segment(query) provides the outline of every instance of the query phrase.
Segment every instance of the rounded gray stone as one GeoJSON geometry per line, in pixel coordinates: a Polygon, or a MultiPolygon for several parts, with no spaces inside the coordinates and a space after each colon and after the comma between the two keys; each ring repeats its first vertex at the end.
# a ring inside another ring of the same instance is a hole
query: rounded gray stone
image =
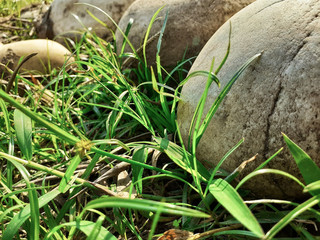
{"type": "MultiPolygon", "coordinates": [[[[127,10],[124,14],[119,23],[119,27],[123,32],[132,18],[134,20],[128,37],[135,49],[139,49],[142,45],[150,21],[157,10],[164,6],[153,25],[149,37],[151,38],[160,32],[163,25],[166,13],[168,10],[168,18],[165,31],[162,39],[162,43],[160,52],[161,62],[163,66],[176,66],[178,61],[182,60],[186,51],[185,59],[196,56],[201,50],[205,44],[217,29],[234,14],[255,0],[160,0],[156,1],[150,0],[136,0],[127,10]]],[[[155,63],[155,57],[157,50],[158,37],[154,37],[154,41],[147,45],[146,55],[148,63],[152,65],[155,63]]],[[[123,40],[123,36],[119,30],[116,30],[117,49],[120,50],[123,40]]],[[[132,51],[128,45],[124,51],[129,52],[132,51]]]]}
{"type": "Polygon", "coordinates": [[[134,0],[54,0],[51,5],[49,10],[44,16],[41,24],[38,28],[39,37],[44,38],[54,39],[60,42],[63,41],[63,37],[69,37],[73,39],[80,36],[85,28],[90,29],[96,33],[100,37],[106,39],[112,36],[112,34],[110,30],[115,31],[116,27],[108,17],[108,16],[96,8],[84,4],[89,4],[98,7],[106,13],[117,23],[126,9],[127,9],[134,0]],[[89,15],[87,11],[89,11],[98,19],[108,26],[106,27],[101,24],[89,15]]]}
{"type": "MultiPolygon", "coordinates": [[[[221,167],[227,170],[232,171],[244,161],[259,153],[256,161],[249,163],[241,176],[248,174],[282,147],[285,149],[265,167],[283,170],[301,178],[294,160],[287,149],[281,133],[283,132],[309,154],[316,163],[320,166],[320,94],[320,2],[316,0],[258,0],[233,16],[230,20],[232,24],[231,51],[226,63],[218,75],[222,86],[219,90],[214,83],[210,89],[206,104],[206,112],[221,90],[232,77],[242,64],[255,54],[263,52],[262,56],[248,67],[233,86],[213,118],[201,141],[197,150],[197,158],[208,165],[215,164],[244,136],[245,141],[225,162],[221,167]]],[[[251,179],[245,186],[250,189],[259,197],[276,198],[297,198],[304,197],[300,186],[291,180],[272,174],[267,174],[251,179]]],[[[186,142],[191,118],[206,83],[206,77],[197,76],[190,79],[184,86],[182,92],[182,100],[179,104],[178,111],[178,122],[180,126],[182,135],[186,142]]],[[[216,67],[222,60],[227,48],[229,32],[229,23],[226,23],[215,33],[202,50],[189,72],[200,70],[209,70],[213,57],[215,57],[216,67]]]]}

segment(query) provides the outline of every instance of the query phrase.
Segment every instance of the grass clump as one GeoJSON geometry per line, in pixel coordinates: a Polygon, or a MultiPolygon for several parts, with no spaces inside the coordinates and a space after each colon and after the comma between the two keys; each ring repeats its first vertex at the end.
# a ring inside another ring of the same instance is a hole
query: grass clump
{"type": "MultiPolygon", "coordinates": [[[[196,147],[219,105],[239,76],[260,54],[253,56],[238,70],[223,89],[206,116],[202,116],[208,88],[213,84],[219,85],[218,73],[229,55],[230,43],[224,60],[214,72],[214,63],[209,71],[190,73],[187,78],[183,78],[185,60],[169,73],[161,65],[159,54],[161,43],[160,36],[156,66],[148,66],[145,56],[134,55],[139,65],[135,68],[125,68],[125,53],[116,54],[115,44],[105,41],[87,32],[74,47],[75,67],[70,71],[63,69],[57,74],[39,79],[44,87],[35,91],[36,83],[22,76],[16,78],[26,86],[24,95],[18,98],[17,86],[8,94],[0,90],[1,127],[0,151],[1,167],[0,192],[1,199],[0,209],[1,235],[6,239],[153,239],[171,228],[188,230],[188,239],[219,239],[232,238],[272,239],[288,225],[293,234],[289,237],[314,239],[301,222],[319,221],[319,170],[305,152],[284,135],[284,139],[299,167],[307,186],[295,179],[310,194],[310,199],[302,203],[280,200],[267,200],[245,201],[237,190],[247,180],[266,171],[295,178],[280,171],[263,169],[264,165],[278,154],[281,150],[245,178],[235,187],[231,186],[244,165],[229,174],[220,168],[225,160],[243,141],[239,142],[225,155],[214,169],[208,170],[196,159],[196,147]],[[180,135],[176,120],[176,110],[181,88],[188,79],[197,74],[207,75],[208,80],[205,90],[196,110],[190,129],[188,142],[184,144],[180,135]],[[290,208],[284,209],[277,204],[284,204],[290,208]],[[178,83],[175,88],[171,82],[178,83]]],[[[148,35],[142,48],[146,48],[148,35]]]]}

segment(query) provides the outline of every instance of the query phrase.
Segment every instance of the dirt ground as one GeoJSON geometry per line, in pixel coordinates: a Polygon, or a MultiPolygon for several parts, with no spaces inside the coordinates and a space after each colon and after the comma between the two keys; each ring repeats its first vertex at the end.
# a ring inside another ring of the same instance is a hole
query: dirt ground
{"type": "Polygon", "coordinates": [[[4,44],[12,42],[24,40],[37,38],[37,30],[36,32],[37,27],[41,22],[42,17],[44,13],[49,9],[50,4],[40,3],[42,4],[34,4],[27,7],[21,10],[20,16],[14,15],[4,17],[0,17],[0,43],[4,44]]]}

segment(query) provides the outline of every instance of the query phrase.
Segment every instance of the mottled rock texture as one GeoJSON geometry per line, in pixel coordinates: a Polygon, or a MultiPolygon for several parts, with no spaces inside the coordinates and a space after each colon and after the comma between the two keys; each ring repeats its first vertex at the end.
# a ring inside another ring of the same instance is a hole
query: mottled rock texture
{"type": "MultiPolygon", "coordinates": [[[[243,63],[252,56],[263,51],[261,58],[254,62],[242,75],[234,85],[213,118],[198,148],[198,159],[203,162],[217,163],[227,151],[244,136],[245,142],[226,161],[221,167],[233,171],[243,161],[259,153],[257,160],[247,166],[243,175],[247,174],[281,148],[285,147],[284,151],[269,163],[266,167],[280,169],[299,177],[299,173],[294,161],[286,147],[282,137],[281,132],[285,133],[308,153],[319,166],[320,162],[320,57],[320,2],[316,0],[258,0],[239,12],[230,19],[232,24],[231,47],[230,55],[226,63],[218,75],[223,87],[243,63]]],[[[302,188],[292,181],[275,175],[268,174],[262,177],[254,178],[246,185],[259,197],[292,198],[302,198],[302,188]]],[[[182,101],[179,105],[178,114],[178,119],[184,139],[186,139],[188,130],[192,115],[206,83],[206,77],[197,76],[190,79],[182,90],[182,101]]],[[[226,23],[215,33],[202,50],[190,71],[203,70],[209,70],[213,56],[216,60],[216,65],[221,62],[227,48],[230,23],[226,23]]],[[[220,91],[216,86],[212,86],[207,101],[206,111],[216,98],[220,91]]]]}
{"type": "MultiPolygon", "coordinates": [[[[205,44],[217,29],[233,15],[241,9],[255,0],[160,0],[156,1],[150,0],[136,0],[127,10],[124,14],[119,23],[120,29],[125,30],[130,19],[134,21],[129,34],[129,39],[137,50],[143,43],[144,37],[151,19],[158,9],[164,6],[153,26],[149,37],[155,36],[161,29],[163,25],[166,13],[168,11],[168,18],[165,31],[163,37],[160,54],[161,58],[161,62],[163,66],[175,66],[183,57],[186,50],[185,58],[194,57],[199,53],[205,44]]],[[[158,36],[154,41],[147,46],[146,52],[148,63],[155,64],[155,57],[157,50],[158,36]]],[[[119,30],[116,31],[117,49],[120,50],[123,40],[122,35],[119,30]]],[[[127,45],[126,51],[132,51],[127,45]]]]}

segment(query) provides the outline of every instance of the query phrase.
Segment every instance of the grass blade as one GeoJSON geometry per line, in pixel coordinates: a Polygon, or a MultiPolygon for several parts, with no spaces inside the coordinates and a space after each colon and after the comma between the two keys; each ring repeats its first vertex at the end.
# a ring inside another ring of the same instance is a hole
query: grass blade
{"type": "Polygon", "coordinates": [[[207,169],[198,161],[196,162],[197,166],[197,172],[194,172],[194,170],[191,166],[188,159],[192,159],[190,153],[185,151],[183,148],[172,142],[167,139],[163,138],[154,137],[154,139],[173,162],[174,162],[180,167],[191,174],[201,175],[200,176],[203,181],[207,181],[209,180],[211,175],[207,169]]]}
{"type": "Polygon", "coordinates": [[[17,109],[15,109],[14,114],[14,122],[17,140],[19,146],[21,151],[28,161],[32,159],[32,122],[30,118],[23,113],[17,109]]]}
{"type": "MultiPolygon", "coordinates": [[[[6,134],[9,138],[8,145],[7,149],[8,147],[7,153],[13,155],[14,153],[14,138],[13,134],[11,130],[11,126],[9,113],[5,102],[1,99],[0,100],[0,108],[2,111],[2,118],[4,119],[6,128],[6,134]]],[[[12,163],[8,161],[7,164],[7,187],[11,190],[12,190],[13,180],[13,171],[14,169],[12,163]]],[[[3,151],[5,151],[4,148],[3,151]]]]}
{"type": "MultiPolygon", "coordinates": [[[[28,167],[42,171],[46,172],[53,175],[63,178],[65,174],[65,173],[39,164],[31,161],[29,161],[12,156],[2,152],[0,152],[0,157],[3,157],[12,162],[16,165],[15,161],[16,162],[25,165],[28,167]]],[[[100,184],[95,184],[94,186],[88,181],[81,178],[77,178],[76,176],[72,176],[73,181],[79,184],[83,184],[86,187],[94,188],[99,187],[97,188],[102,189],[110,194],[114,193],[111,191],[106,187],[100,184]]],[[[149,165],[144,164],[148,167],[149,165]]],[[[66,188],[63,190],[66,191],[66,188]]]]}
{"type": "MultiPolygon", "coordinates": [[[[284,133],[283,135],[284,139],[296,163],[307,185],[320,179],[320,169],[310,157],[306,152],[305,152],[290,139],[284,133]]],[[[320,190],[312,191],[310,192],[315,195],[320,194],[320,190]]]]}
{"type": "Polygon", "coordinates": [[[99,237],[99,233],[100,233],[102,229],[102,225],[104,220],[104,216],[100,216],[96,222],[90,234],[87,239],[87,240],[91,240],[102,239],[100,238],[99,237]]]}
{"type": "MultiPolygon", "coordinates": [[[[51,230],[44,240],[47,240],[52,239],[53,234],[61,228],[64,227],[68,226],[69,227],[75,227],[84,233],[88,236],[92,233],[96,226],[96,223],[89,221],[75,221],[73,222],[65,223],[55,227],[55,228],[51,230]]],[[[108,240],[117,240],[117,238],[103,227],[101,225],[100,231],[95,239],[108,240]]]]}
{"type": "Polygon", "coordinates": [[[230,90],[233,85],[235,82],[246,68],[256,59],[261,56],[261,53],[255,55],[246,62],[240,68],[228,83],[223,89],[211,107],[202,123],[196,136],[196,146],[197,146],[201,139],[211,120],[218,108],[222,101],[230,90]]]}
{"type": "MultiPolygon", "coordinates": [[[[14,217],[10,222],[7,227],[3,233],[2,239],[13,239],[14,236],[19,229],[22,224],[30,217],[31,212],[31,208],[30,204],[27,205],[17,214],[14,217]]],[[[39,205],[39,209],[48,203],[60,194],[60,191],[59,191],[55,189],[42,196],[38,198],[39,205]]]]}
{"type": "Polygon", "coordinates": [[[269,230],[263,239],[270,240],[268,239],[273,239],[274,236],[282,229],[288,224],[295,218],[302,213],[308,210],[312,207],[320,202],[320,196],[318,195],[308,199],[308,200],[301,204],[293,210],[283,218],[275,225],[269,230]]]}
{"type": "MultiPolygon", "coordinates": [[[[224,162],[244,141],[244,138],[242,138],[239,142],[226,153],[218,163],[215,167],[212,173],[210,178],[209,183],[210,184],[213,179],[221,166],[224,162]]],[[[206,196],[206,194],[208,190],[209,184],[206,188],[204,196],[205,194],[206,196]]]]}
{"type": "MultiPolygon", "coordinates": [[[[216,233],[212,236],[228,236],[232,239],[231,235],[235,235],[240,238],[239,236],[243,236],[247,237],[254,238],[257,236],[251,232],[247,231],[239,230],[227,230],[225,231],[216,233]]],[[[246,237],[245,239],[247,239],[246,237]]]]}
{"type": "Polygon", "coordinates": [[[36,122],[37,122],[51,131],[56,135],[67,141],[69,143],[74,144],[80,141],[80,139],[65,131],[53,124],[39,116],[25,107],[21,104],[16,101],[6,93],[2,90],[0,88],[0,97],[7,102],[18,109],[26,115],[36,122]]]}
{"type": "Polygon", "coordinates": [[[276,169],[259,169],[261,170],[256,170],[253,172],[252,172],[243,178],[238,184],[236,188],[237,189],[238,189],[247,181],[253,177],[256,176],[263,174],[276,174],[281,175],[285,177],[289,178],[294,181],[298,184],[303,188],[306,186],[294,176],[284,171],[283,171],[276,169]]]}
{"type": "Polygon", "coordinates": [[[166,13],[163,25],[161,29],[157,45],[157,51],[156,55],[158,56],[160,53],[161,46],[163,34],[166,27],[166,25],[167,23],[169,10],[167,10],[166,13]]]}
{"type": "Polygon", "coordinates": [[[76,154],[71,161],[70,164],[67,169],[64,175],[61,180],[59,187],[59,191],[63,192],[64,193],[66,188],[67,188],[69,182],[73,176],[73,174],[76,169],[80,163],[81,162],[81,158],[79,154],[76,154]]]}
{"type": "Polygon", "coordinates": [[[157,212],[155,214],[153,218],[153,223],[152,221],[151,229],[148,236],[148,240],[152,240],[152,238],[156,229],[157,225],[158,227],[158,222],[160,218],[161,212],[162,214],[162,210],[160,207],[157,212]]]}
{"type": "MultiPolygon", "coordinates": [[[[132,165],[132,181],[133,183],[137,182],[136,187],[138,194],[142,194],[143,188],[142,183],[143,182],[138,180],[141,179],[143,174],[144,168],[141,166],[132,165]]],[[[132,159],[135,161],[139,162],[146,163],[146,162],[148,155],[148,149],[144,147],[141,147],[143,148],[136,149],[133,154],[132,159]]]]}
{"type": "Polygon", "coordinates": [[[88,203],[83,210],[82,215],[89,209],[106,208],[111,208],[116,207],[136,210],[140,210],[153,212],[157,212],[161,208],[162,213],[166,214],[186,216],[190,216],[202,218],[207,218],[211,216],[207,214],[193,209],[192,209],[175,205],[173,204],[142,199],[125,199],[123,198],[109,197],[104,196],[99,198],[88,203]]]}
{"type": "Polygon", "coordinates": [[[229,38],[227,50],[225,55],[221,63],[214,73],[215,73],[216,76],[218,74],[225,63],[229,55],[231,46],[231,36],[232,28],[231,21],[228,23],[230,23],[229,34],[229,38]]]}
{"type": "Polygon", "coordinates": [[[250,210],[237,192],[229,183],[222,179],[213,180],[213,184],[210,185],[209,190],[217,200],[225,209],[229,211],[232,216],[234,217],[247,228],[258,237],[264,236],[263,230],[258,222],[250,210]]]}
{"type": "MultiPolygon", "coordinates": [[[[127,37],[123,39],[122,47],[121,48],[120,54],[121,56],[124,52],[127,41],[127,38],[129,34],[131,28],[134,20],[131,18],[130,17],[128,24],[124,33],[124,35],[127,37]]],[[[115,45],[116,47],[116,44],[115,45]]]]}
{"type": "Polygon", "coordinates": [[[259,170],[263,168],[275,157],[284,149],[282,148],[280,148],[277,152],[270,157],[256,168],[255,171],[259,170]]]}
{"type": "Polygon", "coordinates": [[[40,219],[39,204],[38,200],[37,191],[34,189],[35,187],[34,183],[31,183],[30,185],[33,189],[32,188],[29,192],[29,196],[30,208],[31,216],[30,214],[31,221],[30,232],[29,230],[28,235],[30,235],[30,239],[37,240],[39,239],[40,227],[40,219]]]}
{"type": "Polygon", "coordinates": [[[4,232],[4,238],[2,239],[12,239],[10,238],[5,238],[5,233],[6,233],[10,236],[14,236],[16,232],[15,228],[9,226],[15,226],[15,224],[19,225],[18,229],[30,215],[31,217],[31,224],[29,225],[28,232],[28,238],[38,240],[39,238],[40,215],[39,210],[39,204],[37,194],[37,192],[33,183],[30,183],[29,178],[30,174],[24,166],[18,162],[8,159],[19,171],[21,175],[24,179],[25,180],[29,195],[29,205],[28,205],[30,210],[29,214],[23,221],[19,221],[22,219],[16,217],[20,215],[19,214],[15,215],[15,216],[10,222],[7,228],[4,232]]]}
{"type": "Polygon", "coordinates": [[[304,192],[307,192],[320,191],[320,180],[314,182],[310,184],[309,184],[304,188],[304,192]]]}
{"type": "Polygon", "coordinates": [[[151,19],[145,35],[143,46],[143,54],[145,66],[147,66],[146,52],[146,48],[151,29],[153,24],[156,19],[156,18],[161,10],[165,7],[164,6],[160,8],[156,11],[156,12],[151,19]]]}
{"type": "MultiPolygon", "coordinates": [[[[201,128],[201,122],[204,109],[209,89],[214,80],[218,85],[220,88],[220,82],[218,78],[215,74],[209,74],[208,76],[206,85],[202,95],[195,110],[195,112],[191,121],[189,132],[188,149],[191,149],[191,143],[192,145],[192,150],[195,154],[195,149],[193,149],[197,146],[197,142],[196,140],[199,132],[199,128],[201,128]],[[191,141],[191,137],[193,137],[192,142],[191,141]]],[[[213,72],[214,60],[213,58],[210,69],[209,73],[213,72]]]]}

